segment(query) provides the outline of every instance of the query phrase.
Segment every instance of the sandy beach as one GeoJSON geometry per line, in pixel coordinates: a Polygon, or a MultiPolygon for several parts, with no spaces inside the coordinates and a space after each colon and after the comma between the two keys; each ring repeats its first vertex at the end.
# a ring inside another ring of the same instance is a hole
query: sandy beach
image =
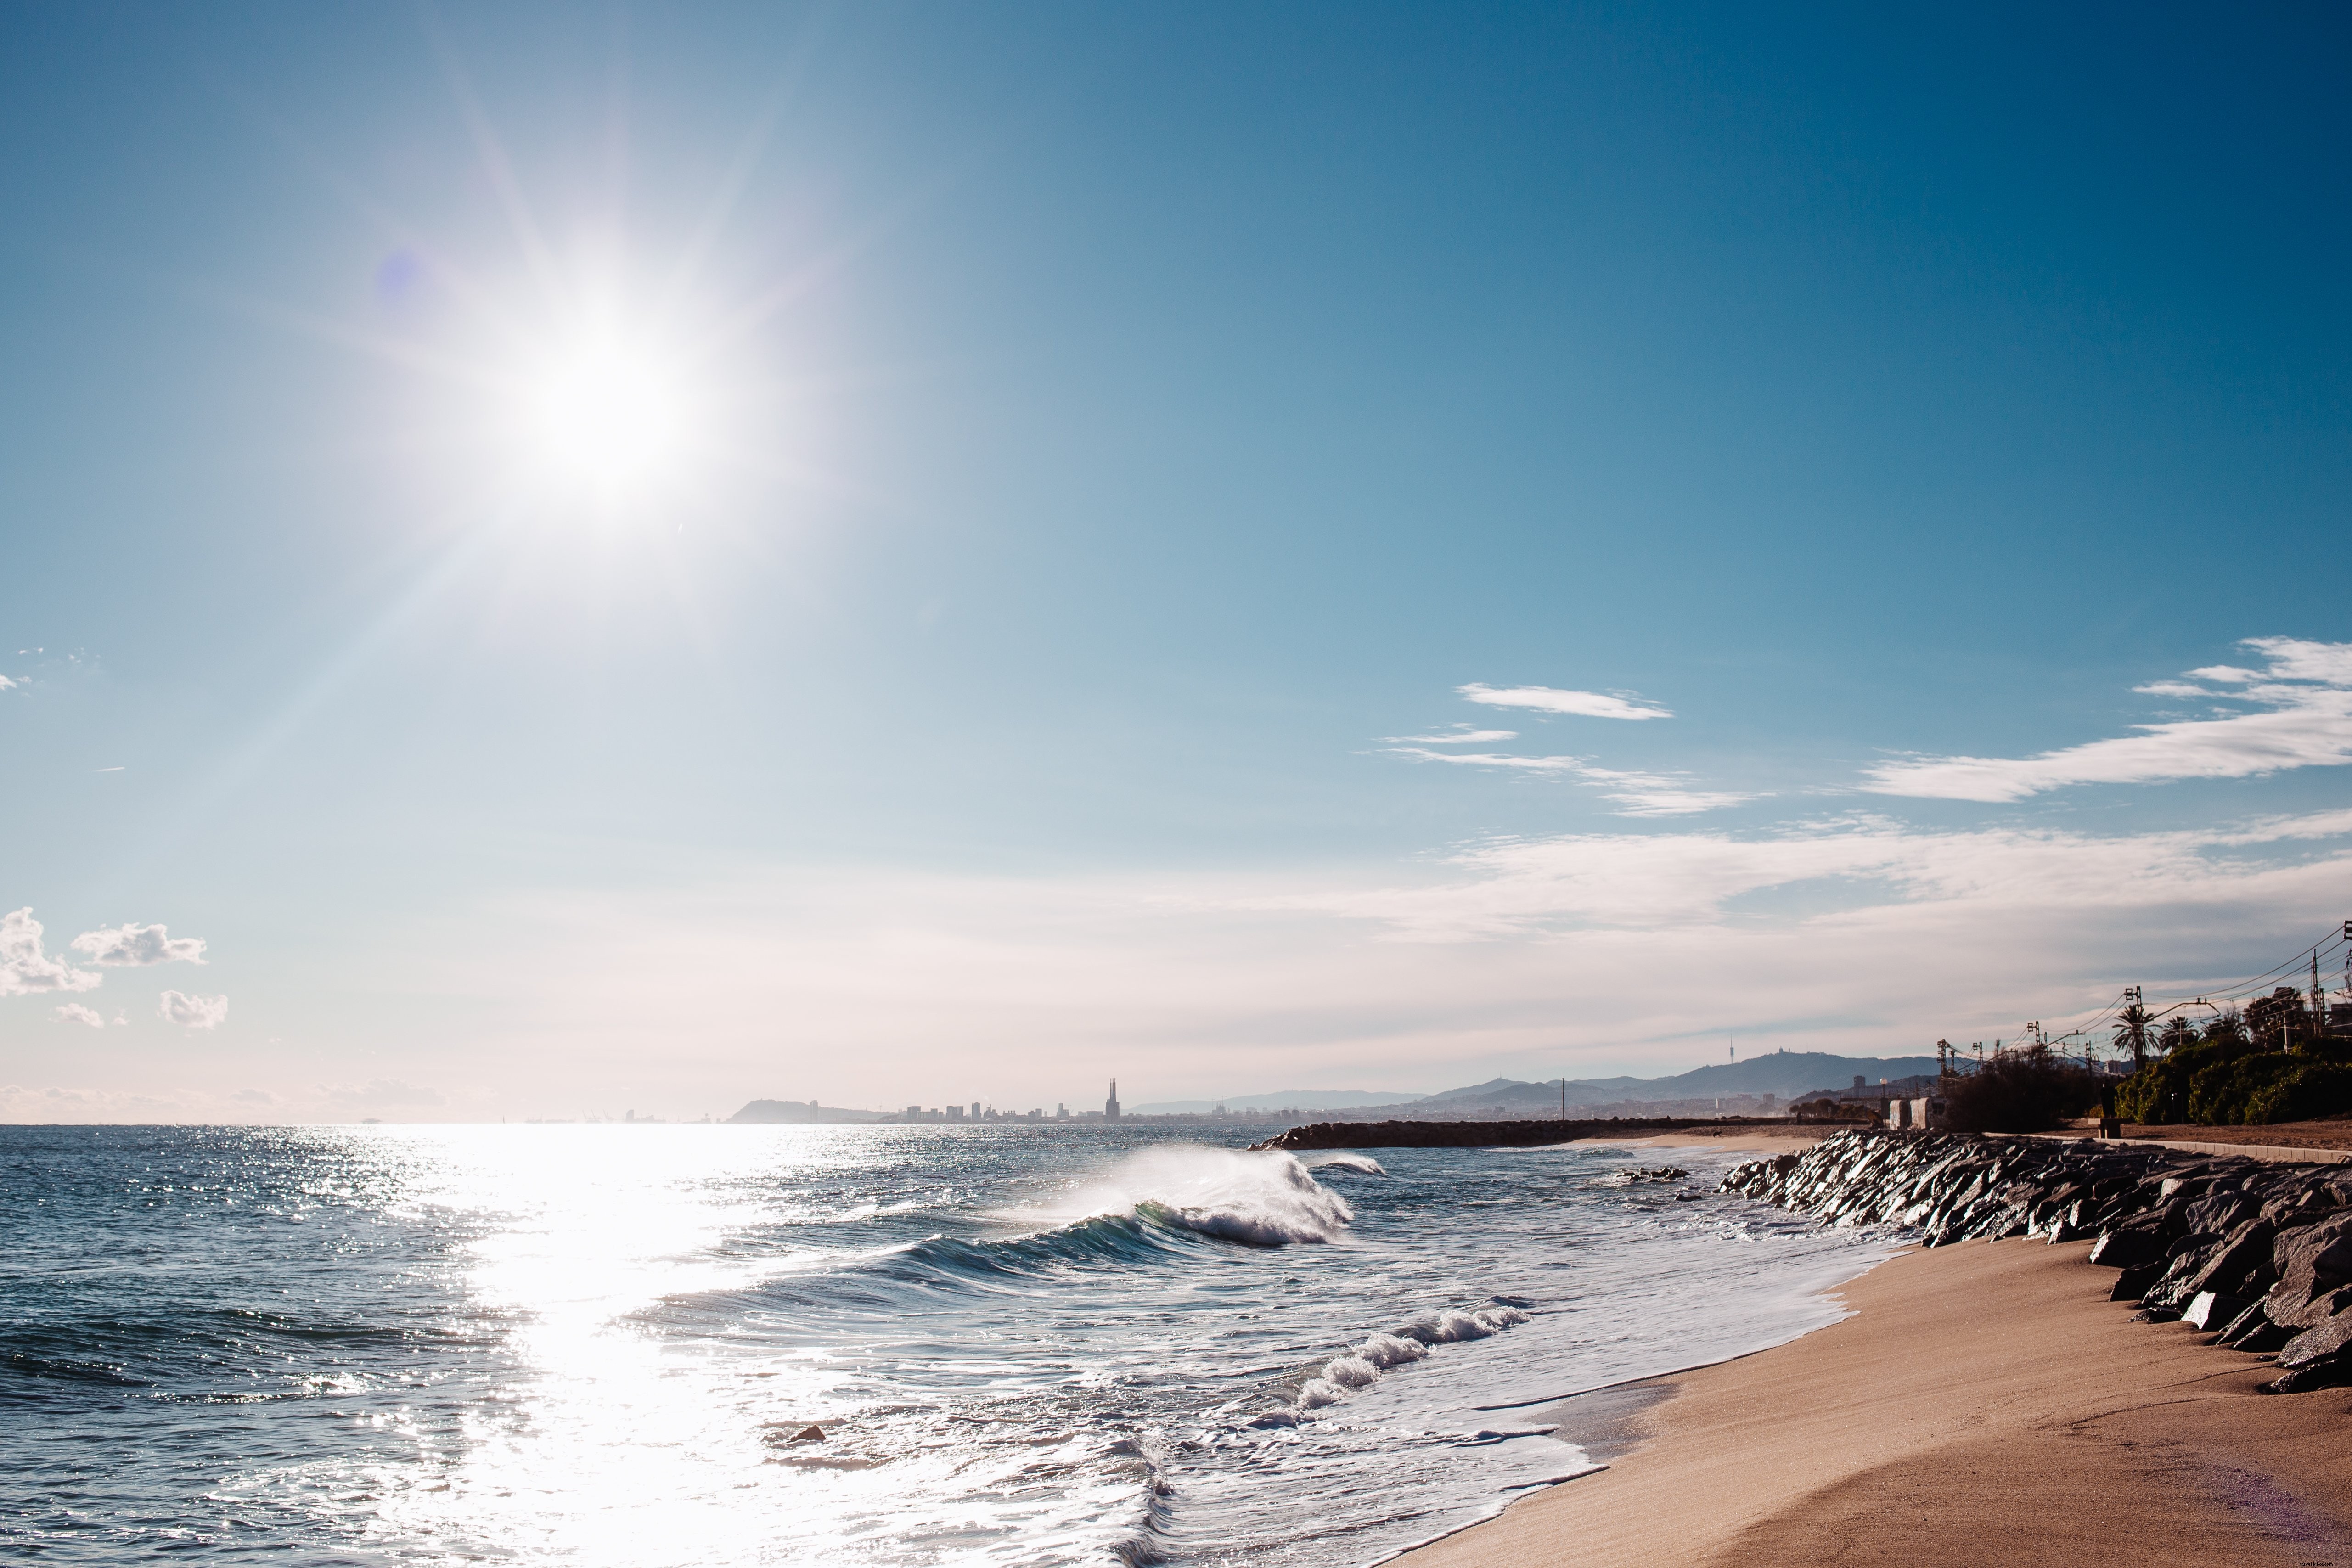
{"type": "Polygon", "coordinates": [[[2352,1389],[2273,1396],[2257,1391],[2276,1372],[2258,1357],[2209,1347],[2195,1329],[2133,1322],[2131,1307],[2105,1300],[2114,1273],[2085,1263],[2086,1245],[2015,1240],[1908,1252],[1856,1279],[1841,1292],[1855,1316],[1790,1343],[1730,1363],[1523,1414],[1563,1422],[1563,1435],[1591,1442],[1611,1469],[1524,1498],[1501,1517],[1406,1554],[1412,1568],[1522,1568],[1526,1565],[1899,1563],[1915,1565],[2330,1564],[2352,1562],[2352,1464],[2345,1457],[2352,1389]]]}

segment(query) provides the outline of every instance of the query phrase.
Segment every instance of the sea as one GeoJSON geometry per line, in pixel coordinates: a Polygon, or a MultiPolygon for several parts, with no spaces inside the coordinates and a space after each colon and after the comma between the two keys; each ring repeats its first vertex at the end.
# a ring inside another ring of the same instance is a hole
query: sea
{"type": "Polygon", "coordinates": [[[1596,1468],[1576,1417],[1593,1392],[1780,1343],[1843,1315],[1826,1292],[1887,1255],[1886,1237],[1819,1227],[1711,1188],[1738,1154],[1582,1145],[1537,1149],[1247,1152],[1247,1133],[1135,1125],[591,1126],[0,1127],[0,1554],[41,1563],[494,1563],[715,1568],[736,1564],[1373,1564],[1596,1468]]]}

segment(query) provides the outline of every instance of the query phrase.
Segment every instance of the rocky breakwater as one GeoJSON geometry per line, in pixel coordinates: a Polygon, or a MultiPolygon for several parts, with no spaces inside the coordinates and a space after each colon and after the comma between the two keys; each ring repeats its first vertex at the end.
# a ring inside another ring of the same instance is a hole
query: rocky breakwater
{"type": "Polygon", "coordinates": [[[1618,1138],[1635,1139],[1701,1126],[1746,1125],[1748,1118],[1717,1118],[1703,1122],[1689,1118],[1608,1119],[1604,1120],[1558,1120],[1346,1123],[1319,1123],[1296,1126],[1250,1146],[1253,1152],[1269,1150],[1298,1151],[1397,1147],[1532,1147],[1585,1139],[1618,1138]]]}
{"type": "Polygon", "coordinates": [[[1748,1162],[1727,1175],[1719,1190],[1756,1197],[1830,1222],[1916,1229],[1925,1246],[2026,1236],[2055,1242],[2095,1238],[2088,1260],[2117,1270],[2110,1299],[2138,1303],[2147,1321],[2184,1320],[2214,1334],[2214,1343],[2274,1357],[2282,1375],[2267,1385],[2274,1393],[2352,1384],[2352,1166],[2274,1164],[2102,1142],[1963,1138],[1934,1134],[1849,1131],[1804,1152],[1748,1162]]]}

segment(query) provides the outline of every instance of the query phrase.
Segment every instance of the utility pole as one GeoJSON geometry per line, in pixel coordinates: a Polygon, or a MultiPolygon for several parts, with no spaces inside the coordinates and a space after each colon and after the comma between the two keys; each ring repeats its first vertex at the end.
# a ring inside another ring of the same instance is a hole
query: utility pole
{"type": "Polygon", "coordinates": [[[2310,967],[2311,979],[2311,1003],[2313,1018],[2313,1034],[2315,1039],[2325,1032],[2326,1023],[2325,993],[2320,984],[2316,945],[2312,952],[2310,967]]]}

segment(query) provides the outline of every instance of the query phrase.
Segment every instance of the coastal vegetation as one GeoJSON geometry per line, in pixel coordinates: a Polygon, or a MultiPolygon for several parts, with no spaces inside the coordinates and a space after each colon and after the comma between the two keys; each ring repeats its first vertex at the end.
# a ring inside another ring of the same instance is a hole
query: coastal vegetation
{"type": "Polygon", "coordinates": [[[2254,1124],[2308,1119],[2352,1112],[2352,1037],[2324,1032],[2300,992],[2283,986],[2243,1009],[2226,1009],[2199,1029],[2176,1017],[2153,1039],[2147,1061],[2116,1087],[2116,1112],[2124,1120],[2146,1124],[2254,1124]]]}
{"type": "Polygon", "coordinates": [[[1958,1134],[2042,1132],[2052,1130],[2097,1106],[2099,1096],[2098,1080],[2082,1065],[2055,1054],[2046,1045],[2037,1044],[1990,1057],[1972,1071],[1954,1075],[1945,1080],[1943,1125],[1958,1134]]]}

